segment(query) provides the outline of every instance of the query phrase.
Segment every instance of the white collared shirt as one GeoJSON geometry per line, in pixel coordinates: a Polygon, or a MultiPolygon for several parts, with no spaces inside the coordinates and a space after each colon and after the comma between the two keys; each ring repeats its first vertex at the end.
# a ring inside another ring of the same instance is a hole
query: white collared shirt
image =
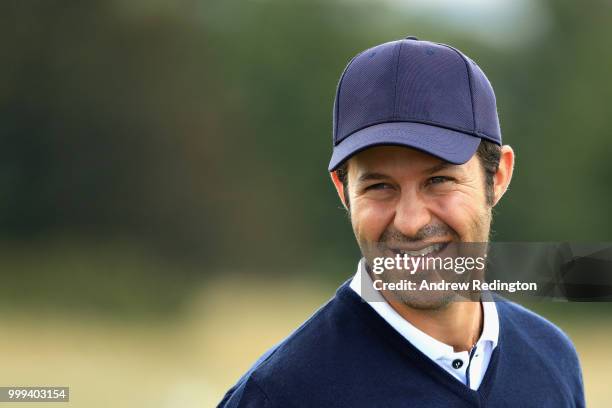
{"type": "Polygon", "coordinates": [[[483,316],[483,329],[480,337],[474,348],[471,360],[469,351],[455,352],[453,347],[437,340],[414,326],[402,317],[389,305],[381,294],[373,288],[372,280],[365,269],[365,261],[363,258],[359,263],[357,271],[349,286],[372,307],[383,319],[420,351],[462,383],[468,385],[469,377],[469,387],[476,391],[481,383],[491,358],[492,353],[498,343],[499,329],[499,320],[495,303],[491,301],[482,302],[483,316]],[[368,291],[366,298],[362,294],[362,288],[368,291]],[[469,365],[469,374],[467,371],[469,365]]]}

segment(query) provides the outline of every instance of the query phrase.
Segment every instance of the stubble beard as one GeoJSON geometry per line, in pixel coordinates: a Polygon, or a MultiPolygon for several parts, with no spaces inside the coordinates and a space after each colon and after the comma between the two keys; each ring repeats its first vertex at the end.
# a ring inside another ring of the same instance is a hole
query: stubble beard
{"type": "MultiPolygon", "coordinates": [[[[403,242],[425,241],[444,234],[454,237],[447,249],[454,247],[459,250],[477,252],[486,252],[490,234],[491,216],[491,208],[487,207],[481,216],[474,221],[469,229],[469,236],[462,237],[447,225],[443,225],[423,229],[415,237],[406,237],[397,232],[387,231],[381,235],[381,241],[372,243],[358,240],[359,245],[366,262],[366,269],[372,280],[380,280],[384,283],[399,283],[403,281],[413,281],[418,288],[422,281],[437,282],[443,280],[447,282],[465,282],[474,279],[484,279],[484,270],[475,275],[471,273],[458,274],[452,271],[418,271],[412,274],[404,270],[386,270],[380,274],[373,274],[373,258],[389,256],[388,248],[395,246],[403,242]],[[429,230],[434,234],[428,234],[429,230]]],[[[427,311],[443,310],[455,301],[468,300],[471,295],[450,290],[446,291],[408,290],[381,291],[381,293],[390,304],[398,303],[413,309],[427,311]]],[[[446,249],[438,255],[442,257],[446,249]]]]}

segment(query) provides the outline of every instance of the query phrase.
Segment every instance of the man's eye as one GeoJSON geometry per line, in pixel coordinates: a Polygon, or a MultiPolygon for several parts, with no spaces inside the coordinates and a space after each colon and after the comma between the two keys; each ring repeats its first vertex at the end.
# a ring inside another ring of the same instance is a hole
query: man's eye
{"type": "Polygon", "coordinates": [[[365,191],[370,190],[379,190],[390,189],[391,187],[389,184],[385,183],[379,183],[366,187],[365,191]]]}
{"type": "Polygon", "coordinates": [[[433,177],[428,180],[428,184],[440,184],[445,182],[452,181],[453,179],[449,177],[441,176],[437,176],[433,177]]]}

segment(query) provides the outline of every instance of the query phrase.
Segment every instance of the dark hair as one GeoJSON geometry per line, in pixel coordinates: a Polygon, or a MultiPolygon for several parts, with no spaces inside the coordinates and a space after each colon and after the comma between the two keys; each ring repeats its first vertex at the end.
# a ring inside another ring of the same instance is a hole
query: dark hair
{"type": "MultiPolygon", "coordinates": [[[[501,147],[494,143],[484,139],[482,139],[477,150],[476,154],[479,159],[485,175],[485,190],[487,203],[492,206],[494,203],[494,194],[493,190],[494,184],[494,177],[498,169],[501,156],[501,147]]],[[[344,196],[347,207],[350,212],[350,204],[348,192],[348,161],[346,161],[336,170],[339,180],[343,183],[344,196]]]]}

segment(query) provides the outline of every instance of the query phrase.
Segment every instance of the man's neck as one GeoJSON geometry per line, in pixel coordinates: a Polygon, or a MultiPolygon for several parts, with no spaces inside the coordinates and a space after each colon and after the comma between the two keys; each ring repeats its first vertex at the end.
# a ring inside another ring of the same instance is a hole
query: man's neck
{"type": "Polygon", "coordinates": [[[444,343],[453,347],[455,352],[464,351],[469,351],[478,340],[482,332],[483,324],[483,312],[481,302],[469,302],[463,301],[450,303],[447,307],[437,310],[423,310],[412,308],[383,294],[390,306],[402,317],[415,327],[432,337],[444,343]]]}

